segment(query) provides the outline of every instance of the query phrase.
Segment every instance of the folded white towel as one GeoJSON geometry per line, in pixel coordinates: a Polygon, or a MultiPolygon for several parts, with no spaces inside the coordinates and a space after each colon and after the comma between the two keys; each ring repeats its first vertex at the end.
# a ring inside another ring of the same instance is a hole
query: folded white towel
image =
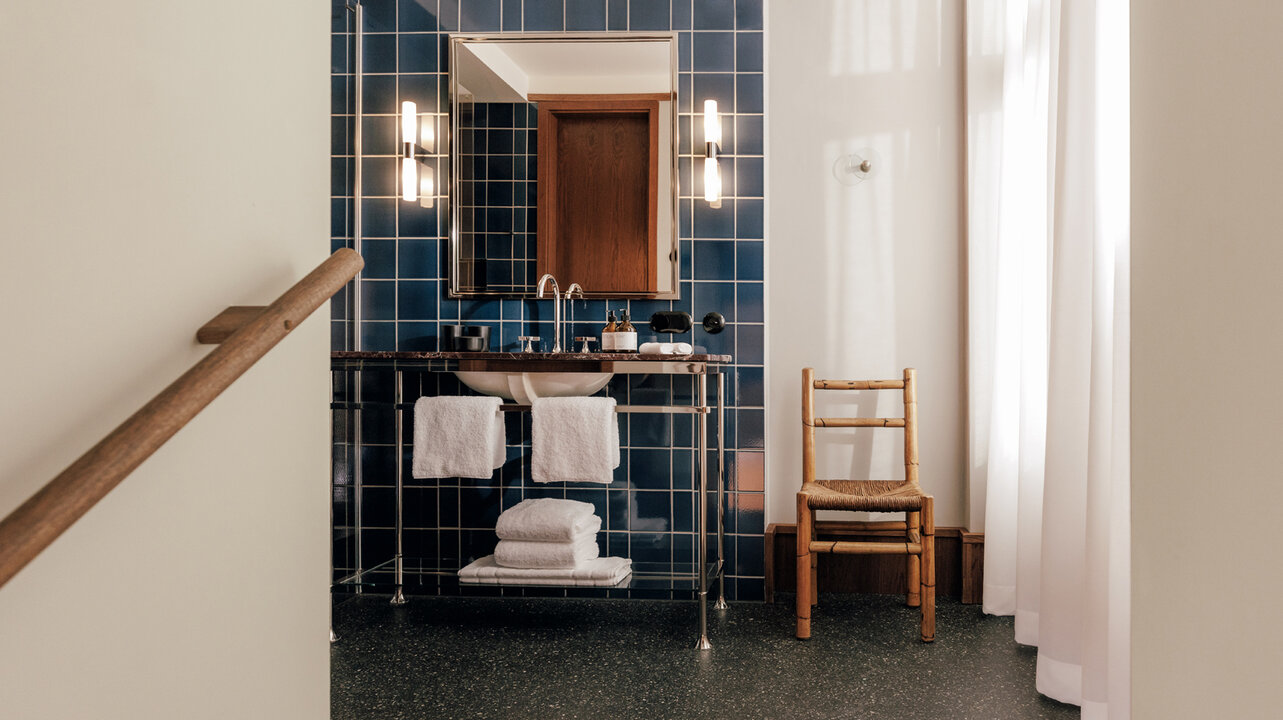
{"type": "Polygon", "coordinates": [[[551,568],[533,569],[507,568],[497,565],[494,555],[486,555],[458,571],[461,583],[491,584],[592,586],[612,586],[621,583],[631,572],[631,560],[627,558],[605,557],[590,560],[574,568],[555,569],[551,568]]]}
{"type": "Polygon", "coordinates": [[[500,409],[501,399],[497,397],[421,397],[416,402],[414,412],[414,436],[412,474],[417,479],[446,477],[491,478],[494,470],[502,465],[505,459],[504,436],[504,419],[500,409]]]}
{"type": "Polygon", "coordinates": [[[582,535],[572,542],[537,542],[510,540],[500,540],[495,547],[494,556],[497,564],[505,567],[518,568],[572,568],[599,556],[599,548],[595,532],[582,535]]]}
{"type": "Polygon", "coordinates": [[[608,484],[613,481],[613,469],[620,465],[619,430],[614,398],[605,397],[536,398],[532,404],[532,479],[537,482],[587,482],[608,484]]]}
{"type": "Polygon", "coordinates": [[[652,342],[642,343],[639,349],[639,354],[674,354],[683,355],[693,353],[693,345],[683,342],[670,343],[652,342]]]}
{"type": "Polygon", "coordinates": [[[594,514],[594,507],[591,503],[555,498],[526,499],[501,513],[496,522],[495,534],[502,540],[557,542],[569,542],[585,534],[596,534],[600,529],[603,520],[594,514]]]}

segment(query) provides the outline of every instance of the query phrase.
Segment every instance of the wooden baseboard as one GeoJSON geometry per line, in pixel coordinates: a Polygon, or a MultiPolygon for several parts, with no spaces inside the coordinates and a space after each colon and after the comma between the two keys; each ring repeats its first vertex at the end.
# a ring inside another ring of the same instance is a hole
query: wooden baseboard
{"type": "MultiPolygon", "coordinates": [[[[819,592],[901,594],[905,592],[906,576],[904,556],[821,554],[817,565],[819,592]]],[[[983,533],[972,533],[958,527],[936,527],[936,582],[938,594],[958,598],[965,603],[979,603],[983,576],[983,533]]],[[[775,590],[794,592],[796,579],[796,524],[772,523],[765,530],[765,599],[772,603],[775,590]]],[[[903,535],[894,531],[871,531],[860,529],[849,522],[827,521],[816,523],[817,536],[845,540],[866,541],[903,535]]]]}

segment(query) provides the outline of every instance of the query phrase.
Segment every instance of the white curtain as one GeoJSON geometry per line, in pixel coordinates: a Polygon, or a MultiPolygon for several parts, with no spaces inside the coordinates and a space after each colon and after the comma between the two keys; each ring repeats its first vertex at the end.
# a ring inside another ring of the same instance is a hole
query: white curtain
{"type": "Polygon", "coordinates": [[[1084,719],[1129,717],[1129,642],[1128,227],[1128,3],[1124,0],[969,0],[967,25],[969,236],[969,380],[971,529],[985,531],[984,611],[1015,616],[1015,641],[1038,646],[1037,688],[1056,700],[1082,705],[1084,719]]]}

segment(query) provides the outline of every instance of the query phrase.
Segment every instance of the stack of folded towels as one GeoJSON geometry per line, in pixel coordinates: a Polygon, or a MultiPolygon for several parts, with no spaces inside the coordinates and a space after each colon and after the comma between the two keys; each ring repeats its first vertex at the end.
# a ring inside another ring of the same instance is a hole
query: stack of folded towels
{"type": "Polygon", "coordinates": [[[501,584],[507,583],[526,584],[610,586],[619,583],[631,573],[631,562],[628,558],[600,557],[596,536],[602,525],[602,519],[595,515],[593,504],[563,499],[541,498],[525,500],[502,513],[497,520],[496,533],[500,540],[493,555],[486,556],[459,570],[459,577],[466,582],[501,584]]]}

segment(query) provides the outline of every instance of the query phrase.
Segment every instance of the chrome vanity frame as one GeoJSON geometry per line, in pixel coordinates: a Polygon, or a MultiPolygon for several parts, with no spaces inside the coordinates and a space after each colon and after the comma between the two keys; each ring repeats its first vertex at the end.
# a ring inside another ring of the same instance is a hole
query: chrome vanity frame
{"type": "MultiPolygon", "coordinates": [[[[616,405],[617,413],[695,414],[695,449],[699,473],[695,527],[698,560],[695,576],[634,572],[620,588],[628,587],[632,582],[652,580],[683,581],[694,580],[698,609],[698,650],[712,649],[708,636],[708,595],[714,578],[717,582],[716,610],[726,610],[724,517],[726,509],[725,466],[725,375],[721,367],[732,359],[723,355],[658,356],[629,353],[553,354],[531,353],[385,352],[336,352],[332,354],[333,389],[343,373],[355,373],[354,386],[359,389],[364,370],[393,371],[395,379],[394,396],[396,444],[395,515],[395,555],[391,560],[363,569],[359,552],[362,529],[360,507],[356,510],[355,531],[358,550],[354,573],[333,582],[334,586],[352,584],[359,590],[366,582],[366,575],[392,564],[394,589],[390,604],[398,606],[407,603],[403,590],[405,567],[403,547],[404,424],[406,411],[414,407],[404,399],[404,371],[451,372],[458,370],[544,372],[609,372],[621,375],[693,375],[694,387],[691,405],[616,405]],[[716,413],[716,525],[716,559],[710,561],[708,497],[710,489],[708,415],[716,413]],[[710,374],[715,380],[715,404],[709,404],[708,382],[710,374]]],[[[332,397],[331,408],[355,413],[358,424],[365,404],[359,399],[345,403],[332,397]]],[[[505,412],[529,411],[529,405],[505,404],[500,407],[505,412]]],[[[355,471],[353,479],[357,499],[361,496],[363,476],[355,471]]],[[[455,577],[456,569],[438,569],[421,573],[455,577]]],[[[353,461],[354,466],[361,464],[359,454],[353,461]]],[[[516,583],[499,587],[523,587],[516,583]]],[[[479,586],[460,581],[460,585],[479,586]]]]}

